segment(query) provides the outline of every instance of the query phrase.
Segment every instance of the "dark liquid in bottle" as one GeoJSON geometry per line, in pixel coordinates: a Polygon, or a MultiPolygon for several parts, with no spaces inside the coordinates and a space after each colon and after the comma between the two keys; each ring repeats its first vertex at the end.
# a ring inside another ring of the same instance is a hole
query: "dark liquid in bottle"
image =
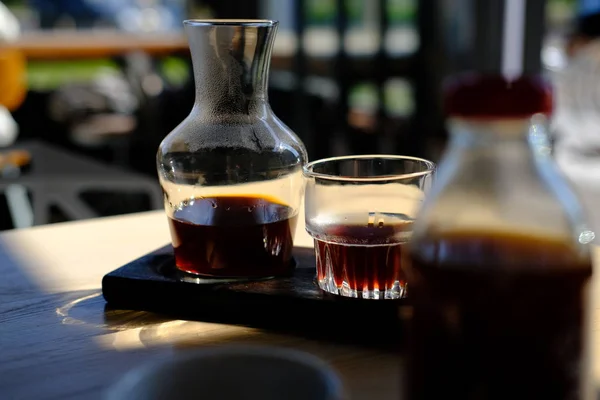
{"type": "Polygon", "coordinates": [[[410,262],[405,267],[410,288],[409,298],[414,306],[408,351],[410,360],[407,366],[408,399],[438,399],[450,395],[455,399],[580,399],[579,383],[583,372],[584,319],[588,305],[585,296],[592,271],[590,259],[580,255],[568,244],[554,240],[514,235],[473,232],[465,232],[444,237],[430,238],[415,244],[410,251],[410,262]]]}
{"type": "Polygon", "coordinates": [[[380,226],[354,225],[334,225],[326,228],[320,236],[321,240],[315,238],[317,277],[320,282],[332,277],[336,287],[341,287],[345,284],[350,290],[359,292],[378,290],[382,292],[393,288],[397,281],[400,285],[400,291],[404,288],[405,281],[402,269],[402,253],[408,237],[401,234],[410,232],[411,222],[380,226]],[[404,237],[399,238],[399,234],[404,237]]]}
{"type": "Polygon", "coordinates": [[[195,274],[216,277],[262,277],[286,274],[290,272],[292,265],[293,234],[297,223],[297,216],[290,207],[270,199],[247,196],[219,196],[189,200],[180,206],[169,220],[177,268],[195,274]]]}

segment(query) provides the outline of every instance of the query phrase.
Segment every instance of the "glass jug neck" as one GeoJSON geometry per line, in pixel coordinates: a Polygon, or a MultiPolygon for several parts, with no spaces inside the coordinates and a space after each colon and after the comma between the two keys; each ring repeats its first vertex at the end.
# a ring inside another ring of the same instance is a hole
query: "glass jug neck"
{"type": "Polygon", "coordinates": [[[522,143],[524,147],[528,147],[528,139],[532,122],[530,119],[485,120],[455,119],[449,121],[451,136],[450,146],[465,148],[473,148],[492,147],[502,143],[506,143],[513,142],[517,144],[522,143]]]}
{"type": "Polygon", "coordinates": [[[451,137],[449,151],[483,151],[487,154],[510,151],[516,155],[516,153],[523,154],[527,157],[532,157],[539,161],[546,159],[552,153],[550,141],[547,132],[546,115],[535,115],[530,118],[490,120],[485,121],[456,119],[450,120],[451,137]]]}
{"type": "Polygon", "coordinates": [[[192,22],[185,25],[191,52],[196,92],[194,112],[206,115],[241,115],[264,114],[269,111],[267,91],[268,75],[273,44],[278,23],[271,21],[242,21],[226,23],[192,22]]]}

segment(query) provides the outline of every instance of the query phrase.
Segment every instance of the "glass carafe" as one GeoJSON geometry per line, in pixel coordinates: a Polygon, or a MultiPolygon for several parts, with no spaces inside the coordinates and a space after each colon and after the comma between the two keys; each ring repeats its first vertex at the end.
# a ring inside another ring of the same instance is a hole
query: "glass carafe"
{"type": "Polygon", "coordinates": [[[165,138],[159,148],[157,158],[158,172],[170,226],[177,267],[181,270],[198,275],[217,277],[262,277],[284,275],[293,270],[292,249],[294,231],[304,188],[301,169],[307,158],[305,147],[297,136],[273,113],[268,102],[267,88],[270,59],[278,22],[265,20],[190,20],[184,23],[190,46],[196,89],[195,103],[188,117],[165,138]]]}
{"type": "Polygon", "coordinates": [[[413,306],[407,372],[408,399],[429,399],[449,396],[466,399],[584,399],[580,386],[585,376],[585,328],[589,306],[586,295],[592,272],[589,245],[595,234],[586,229],[577,199],[552,162],[546,136],[546,118],[552,103],[550,92],[541,80],[526,77],[510,80],[497,76],[470,75],[459,79],[448,91],[447,100],[451,141],[439,166],[437,179],[417,218],[409,247],[410,261],[407,271],[408,295],[413,306]]]}

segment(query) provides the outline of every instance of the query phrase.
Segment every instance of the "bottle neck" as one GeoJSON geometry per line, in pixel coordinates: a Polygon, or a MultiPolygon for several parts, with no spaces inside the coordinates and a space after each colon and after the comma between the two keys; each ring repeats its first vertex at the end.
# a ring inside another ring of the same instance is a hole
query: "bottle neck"
{"type": "Polygon", "coordinates": [[[450,119],[449,126],[451,134],[450,145],[450,151],[483,151],[488,154],[510,151],[519,153],[526,157],[542,159],[552,153],[546,128],[546,117],[537,115],[530,118],[486,120],[450,119]]]}
{"type": "Polygon", "coordinates": [[[484,120],[484,121],[464,119],[450,119],[449,124],[451,135],[450,144],[458,148],[483,148],[492,147],[504,143],[527,144],[529,130],[531,123],[529,119],[501,120],[484,120]]]}
{"type": "Polygon", "coordinates": [[[210,25],[199,25],[185,26],[191,52],[195,83],[196,95],[193,113],[218,117],[240,115],[244,116],[255,115],[261,116],[269,112],[267,89],[269,66],[277,25],[210,25]]]}

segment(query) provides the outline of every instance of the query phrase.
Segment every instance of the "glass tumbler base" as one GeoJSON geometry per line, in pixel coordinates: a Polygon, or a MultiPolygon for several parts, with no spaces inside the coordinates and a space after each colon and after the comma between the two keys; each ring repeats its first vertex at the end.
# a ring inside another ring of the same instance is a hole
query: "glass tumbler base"
{"type": "Polygon", "coordinates": [[[318,280],[318,284],[321,289],[326,292],[344,297],[368,299],[374,300],[395,299],[405,298],[406,292],[406,285],[401,283],[400,281],[396,281],[388,288],[384,290],[364,288],[361,290],[353,289],[348,282],[343,281],[341,285],[336,285],[333,279],[326,278],[318,280]]]}

